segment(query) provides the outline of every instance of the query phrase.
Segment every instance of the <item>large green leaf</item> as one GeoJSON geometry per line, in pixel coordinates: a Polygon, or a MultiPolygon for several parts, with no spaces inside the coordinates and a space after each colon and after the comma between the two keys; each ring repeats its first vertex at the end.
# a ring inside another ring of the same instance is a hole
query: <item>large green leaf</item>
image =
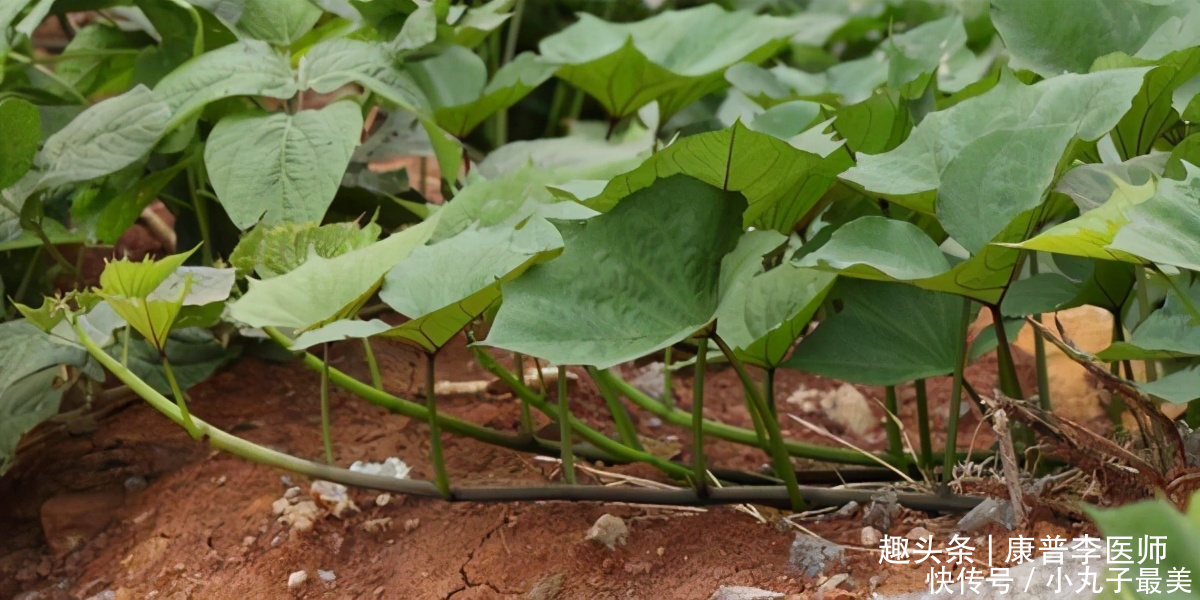
{"type": "Polygon", "coordinates": [[[88,354],[81,348],[56,342],[47,334],[25,319],[0,323],[0,476],[11,467],[20,437],[39,423],[57,414],[62,390],[54,386],[61,365],[83,366],[88,354]]]}
{"type": "Polygon", "coordinates": [[[194,250],[168,256],[159,261],[148,257],[139,262],[123,259],[107,263],[99,279],[100,284],[96,291],[116,313],[156,348],[162,349],[173,326],[189,294],[190,278],[177,279],[170,285],[164,286],[194,250]]]}
{"type": "Polygon", "coordinates": [[[1137,263],[1153,263],[1200,271],[1200,244],[1194,236],[1200,225],[1200,170],[1187,164],[1187,176],[1181,181],[1166,179],[1137,186],[1118,180],[1112,197],[1101,206],[1054,227],[1027,241],[1012,246],[1072,255],[1137,263]]]}
{"type": "Polygon", "coordinates": [[[276,46],[287,46],[295,42],[312,28],[322,15],[322,9],[307,0],[189,0],[192,4],[207,9],[222,22],[241,37],[246,37],[267,42],[276,46]]]}
{"type": "Polygon", "coordinates": [[[292,114],[279,113],[234,115],[221,120],[209,135],[205,151],[205,161],[214,190],[234,224],[245,230],[261,220],[267,223],[294,223],[321,220],[335,195],[360,137],[363,121],[361,110],[357,103],[345,99],[318,110],[305,110],[292,114]]]}
{"type": "Polygon", "coordinates": [[[99,102],[81,113],[66,126],[48,138],[34,161],[34,169],[38,172],[37,187],[46,188],[92,179],[113,173],[146,156],[164,133],[170,113],[168,106],[146,87],[138,86],[123,94],[99,102]]]}
{"type": "Polygon", "coordinates": [[[719,284],[722,258],[733,249],[742,232],[740,216],[746,205],[740,195],[726,192],[686,176],[666,178],[629,196],[609,212],[581,222],[563,222],[558,225],[566,246],[560,258],[531,268],[524,275],[503,286],[504,300],[485,344],[543,358],[557,364],[576,364],[606,367],[641,356],[687,338],[712,320],[720,300],[719,284]]]}
{"type": "Polygon", "coordinates": [[[764,256],[782,249],[787,238],[775,231],[752,231],[744,234],[735,250],[725,257],[722,262],[721,301],[717,313],[717,333],[732,347],[742,360],[767,368],[777,367],[801,334],[835,280],[835,275],[784,264],[768,270],[764,269],[764,256]]]}
{"type": "Polygon", "coordinates": [[[232,318],[254,327],[282,327],[300,330],[311,329],[354,315],[375,291],[388,271],[415,249],[428,241],[437,224],[436,216],[373,244],[330,258],[311,252],[304,263],[288,272],[268,279],[250,280],[248,292],[230,306],[229,314],[232,318]]]}
{"type": "Polygon", "coordinates": [[[1153,61],[1131,57],[1124,54],[1114,54],[1097,60],[1094,70],[1147,66],[1153,69],[1146,75],[1141,91],[1135,96],[1131,108],[1112,132],[1112,139],[1120,155],[1126,159],[1145,154],[1154,148],[1160,137],[1179,122],[1180,118],[1173,105],[1173,91],[1195,76],[1200,72],[1200,47],[1173,53],[1158,61],[1153,61]]]}
{"type": "Polygon", "coordinates": [[[1086,75],[1064,75],[1029,86],[1021,85],[1014,77],[1007,77],[989,92],[926,116],[902,145],[884,154],[858,156],[858,164],[841,175],[872,194],[891,199],[918,212],[936,213],[943,228],[970,252],[977,252],[1003,230],[1020,214],[1040,205],[1072,140],[1095,140],[1111,129],[1129,108],[1131,99],[1140,87],[1146,69],[1123,69],[1086,75]]]}
{"type": "Polygon", "coordinates": [[[547,138],[512,142],[494,150],[478,166],[478,171],[488,177],[493,178],[531,167],[545,174],[548,183],[565,183],[578,180],[597,184],[601,191],[611,177],[638,167],[650,156],[656,142],[653,126],[643,127],[633,122],[625,132],[607,136],[607,123],[588,121],[573,123],[568,135],[558,138],[547,138]]]}
{"type": "Polygon", "coordinates": [[[299,89],[309,89],[322,94],[330,93],[345,85],[353,83],[360,85],[401,108],[417,113],[423,112],[426,107],[426,102],[415,82],[406,74],[396,68],[394,58],[385,44],[346,38],[333,38],[316,43],[301,59],[295,76],[299,89]]]}
{"type": "Polygon", "coordinates": [[[728,12],[712,4],[689,9],[664,12],[640,22],[625,24],[611,23],[584,13],[576,23],[556,34],[543,39],[539,45],[540,53],[547,62],[560,66],[558,76],[594,96],[614,119],[629,116],[646,104],[657,100],[664,121],[695,100],[723,86],[723,70],[738,62],[760,62],[776,53],[797,29],[795,22],[777,17],[756,16],[748,11],[728,12]]]}
{"type": "Polygon", "coordinates": [[[261,279],[267,279],[289,272],[303,263],[312,252],[324,258],[332,258],[369,245],[377,240],[382,230],[374,221],[361,227],[356,223],[349,222],[320,225],[314,222],[271,226],[263,225],[254,228],[241,239],[230,255],[229,261],[243,277],[253,273],[261,279]]]}
{"type": "Polygon", "coordinates": [[[0,139],[5,140],[0,146],[0,189],[6,188],[16,183],[31,167],[41,139],[41,119],[36,106],[22,99],[9,97],[0,100],[0,139]]]}
{"type": "Polygon", "coordinates": [[[393,267],[386,277],[380,293],[381,299],[410,320],[381,334],[386,337],[397,339],[426,352],[435,352],[448,342],[457,332],[500,300],[501,284],[512,280],[534,264],[548,259],[562,247],[562,239],[557,230],[546,220],[535,217],[521,223],[517,229],[511,223],[485,228],[471,228],[435,244],[419,248],[393,267]]]}
{"type": "Polygon", "coordinates": [[[187,62],[161,80],[154,88],[155,95],[169,105],[171,118],[166,129],[174,129],[213,101],[234,96],[263,96],[280,99],[292,98],[298,89],[288,58],[275,52],[264,42],[247,40],[207,52],[187,62]]]}
{"type": "Polygon", "coordinates": [[[940,66],[966,45],[967,37],[962,18],[958,15],[926,23],[900,34],[890,36],[883,46],[887,51],[889,60],[888,73],[888,85],[892,89],[901,91],[905,97],[912,98],[921,96],[932,77],[936,76],[940,66]]]}
{"type": "Polygon", "coordinates": [[[1064,4],[1036,0],[992,0],[991,20],[1006,44],[1013,67],[1030,70],[1046,78],[1058,76],[1065,72],[1085,74],[1099,57],[1118,52],[1151,60],[1160,58],[1171,52],[1200,45],[1200,11],[1195,3],[1187,0],[1113,2],[1108,0],[1074,0],[1066,13],[1064,4]]]}
{"type": "Polygon", "coordinates": [[[490,82],[487,81],[487,67],[479,56],[462,46],[452,46],[436,56],[410,65],[409,70],[425,91],[431,103],[438,124],[454,135],[464,137],[492,114],[511,106],[553,75],[557,67],[540,61],[532,53],[522,53],[498,70],[490,82]]]}
{"type": "Polygon", "coordinates": [[[817,375],[868,385],[893,385],[917,379],[947,374],[953,370],[962,340],[958,338],[958,317],[962,301],[950,295],[922,290],[908,285],[843,279],[836,285],[832,295],[843,303],[842,311],[825,320],[799,344],[784,365],[817,375]]]}
{"type": "Polygon", "coordinates": [[[604,212],[635,191],[646,188],[661,178],[683,173],[713,186],[744,194],[750,205],[743,217],[745,225],[789,231],[812,211],[840,172],[851,164],[845,151],[835,151],[823,156],[768,134],[757,132],[739,122],[727,129],[685,137],[656,153],[635,170],[612,179],[601,194],[584,202],[588,206],[604,212]]]}
{"type": "MultiPolygon", "coordinates": [[[[1162,499],[1149,500],[1105,510],[1089,507],[1084,508],[1111,542],[1123,537],[1129,551],[1130,563],[1135,556],[1152,556],[1149,550],[1134,551],[1140,545],[1147,547],[1159,541],[1162,545],[1162,560],[1154,560],[1156,572],[1168,577],[1170,572],[1182,570],[1186,589],[1195,590],[1195,574],[1200,565],[1200,499],[1194,493],[1188,501],[1190,508],[1186,513],[1181,513],[1169,501],[1162,499]]],[[[1126,582],[1118,594],[1113,585],[1105,585],[1105,590],[1098,598],[1114,598],[1148,600],[1159,598],[1186,599],[1195,598],[1194,592],[1152,593],[1145,588],[1141,592],[1129,580],[1135,571],[1123,565],[1112,565],[1113,572],[1100,574],[1104,579],[1111,582],[1119,578],[1126,582]]],[[[1164,586],[1154,591],[1163,592],[1171,587],[1164,586]]]]}

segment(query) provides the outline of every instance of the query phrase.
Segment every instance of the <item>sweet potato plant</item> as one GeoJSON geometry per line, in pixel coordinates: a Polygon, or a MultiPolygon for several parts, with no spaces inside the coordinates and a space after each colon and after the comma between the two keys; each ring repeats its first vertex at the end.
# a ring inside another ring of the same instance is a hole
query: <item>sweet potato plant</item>
{"type": "MultiPolygon", "coordinates": [[[[650,463],[677,488],[636,491],[638,500],[663,503],[762,502],[793,507],[843,502],[855,493],[798,486],[793,458],[891,468],[945,484],[955,475],[962,398],[1008,407],[1018,447],[1050,437],[1071,449],[1070,428],[1052,417],[1043,338],[1063,346],[1119,394],[1112,418],[1128,409],[1139,423],[1127,466],[1179,499],[1191,487],[1172,485],[1187,471],[1181,435],[1200,418],[1200,2],[1129,0],[864,1],[583,2],[403,0],[9,0],[0,7],[0,286],[8,300],[0,330],[0,473],[13,463],[20,435],[57,413],[63,393],[101,394],[109,373],[203,443],[250,459],[333,481],[458,500],[631,499],[631,490],[574,485],[575,459],[650,463]],[[321,374],[322,461],[281,454],[216,428],[188,410],[186,393],[244,348],[260,352],[273,345],[321,374]],[[780,368],[887,388],[888,410],[898,412],[895,386],[915,382],[920,443],[909,449],[895,420],[888,421],[889,451],[879,454],[785,439],[773,379],[780,368]],[[329,386],[429,424],[434,480],[398,480],[343,470],[329,443],[329,386]],[[481,364],[512,388],[523,406],[520,430],[500,431],[439,414],[434,385],[438,352],[462,335],[481,364]],[[444,434],[562,457],[564,484],[537,488],[458,487],[441,466],[444,434]],[[178,253],[112,261],[92,280],[73,258],[113,244],[159,200],[172,215],[178,253]],[[562,375],[553,394],[501,365],[537,363],[587,374],[609,402],[611,428],[594,428],[572,414],[562,375]],[[770,455],[775,486],[732,485],[715,477],[704,459],[706,437],[760,447],[770,455]],[[425,397],[413,401],[385,390],[371,347],[385,337],[426,355],[425,397]],[[668,371],[694,371],[693,398],[686,407],[640,392],[610,369],[644,357],[666,358],[668,371]],[[1056,333],[1050,313],[1084,305],[1098,306],[1114,315],[1113,345],[1093,357],[1075,351],[1056,333]],[[703,377],[716,360],[739,374],[753,429],[704,419],[703,377]],[[625,403],[694,432],[686,463],[644,449],[625,403]],[[932,447],[925,379],[953,376],[946,447],[932,447]],[[1022,389],[1009,343],[1027,325],[1038,332],[1038,389],[1022,389]],[[359,381],[328,364],[331,344],[358,344],[373,380],[359,381]],[[996,349],[999,390],[974,390],[962,376],[968,363],[996,349]],[[38,46],[38,25],[61,23],[72,36],[63,49],[38,46]],[[556,440],[532,430],[534,410],[560,424],[556,440]],[[989,312],[992,328],[968,342],[968,325],[989,312]],[[412,157],[407,169],[385,168],[394,157],[412,157]]],[[[1096,450],[1081,442],[1065,460],[1096,450]]]]}

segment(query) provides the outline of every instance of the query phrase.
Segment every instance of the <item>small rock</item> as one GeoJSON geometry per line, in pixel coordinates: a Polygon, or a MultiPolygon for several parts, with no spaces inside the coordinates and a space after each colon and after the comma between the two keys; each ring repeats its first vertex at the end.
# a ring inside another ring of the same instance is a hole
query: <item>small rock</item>
{"type": "Polygon", "coordinates": [[[907,539],[914,540],[922,539],[927,540],[935,535],[927,529],[923,527],[918,526],[909,531],[905,536],[907,539]]]}
{"type": "Polygon", "coordinates": [[[148,484],[145,478],[140,475],[134,475],[127,478],[124,482],[124,486],[127,491],[133,492],[140,491],[146,488],[148,484]]]}
{"type": "Polygon", "coordinates": [[[664,556],[665,552],[665,548],[663,547],[658,547],[656,551],[656,554],[660,557],[664,556]]]}
{"type": "Polygon", "coordinates": [[[629,532],[627,525],[621,518],[606,513],[600,516],[587,533],[586,539],[605,546],[610,550],[614,550],[618,543],[624,545],[629,532]]]}
{"type": "Polygon", "coordinates": [[[390,529],[392,518],[390,517],[383,517],[364,521],[361,525],[362,529],[369,533],[379,533],[390,529]]]}
{"type": "Polygon", "coordinates": [[[224,486],[227,481],[227,475],[222,475],[213,482],[218,487],[224,486]]]}
{"type": "Polygon", "coordinates": [[[858,513],[861,508],[861,505],[855,501],[851,501],[832,514],[834,518],[851,518],[858,513]]]}
{"type": "Polygon", "coordinates": [[[846,573],[840,573],[830,577],[818,587],[818,591],[824,592],[835,589],[848,579],[849,579],[849,575],[846,573]]]}
{"type": "Polygon", "coordinates": [[[404,524],[404,531],[409,532],[413,531],[420,526],[420,518],[412,518],[406,520],[404,524]]]}
{"type": "Polygon", "coordinates": [[[106,528],[115,517],[117,510],[123,505],[125,493],[123,489],[105,491],[65,494],[53,497],[45,501],[40,508],[40,519],[47,544],[55,555],[60,557],[75,549],[84,542],[91,539],[106,528]]]}
{"type": "Polygon", "coordinates": [[[793,568],[797,569],[807,577],[815,577],[825,572],[833,562],[840,565],[845,563],[845,551],[843,547],[828,541],[802,533],[798,533],[791,547],[789,562],[793,568]]]}
{"type": "Polygon", "coordinates": [[[250,547],[256,542],[256,538],[253,536],[246,536],[243,538],[242,545],[245,547],[250,547]]]}
{"type": "Polygon", "coordinates": [[[403,479],[408,478],[411,468],[408,464],[396,457],[389,457],[381,463],[358,461],[354,462],[350,467],[350,471],[360,472],[366,474],[403,479]]]}
{"type": "Polygon", "coordinates": [[[391,500],[391,495],[387,493],[383,493],[378,495],[375,499],[375,505],[379,507],[383,507],[389,504],[391,500]]]}
{"type": "Polygon", "coordinates": [[[868,526],[861,529],[861,545],[868,548],[877,548],[879,545],[882,538],[882,532],[872,527],[868,526]]]}
{"type": "Polygon", "coordinates": [[[317,572],[319,578],[324,582],[332,582],[337,579],[336,575],[333,571],[329,570],[322,570],[318,569],[317,572]]]}
{"type": "Polygon", "coordinates": [[[656,417],[649,417],[646,422],[648,427],[653,428],[659,428],[663,426],[663,422],[660,418],[656,417]]]}
{"type": "Polygon", "coordinates": [[[282,514],[291,504],[286,498],[282,498],[275,500],[272,504],[272,510],[273,514],[277,516],[282,514]]]}
{"type": "Polygon", "coordinates": [[[305,500],[292,505],[288,505],[283,511],[280,517],[281,521],[290,526],[293,531],[304,532],[311,531],[315,524],[319,512],[315,503],[310,500],[305,500]]]}
{"type": "Polygon", "coordinates": [[[540,580],[526,595],[524,600],[553,600],[559,596],[564,578],[564,573],[557,573],[540,580]]]}
{"type": "Polygon", "coordinates": [[[310,488],[310,494],[314,500],[331,513],[334,517],[341,518],[352,513],[359,512],[358,508],[350,497],[346,486],[331,482],[320,480],[314,480],[310,488]]]}
{"type": "Polygon", "coordinates": [[[745,586],[722,586],[715,591],[709,598],[709,600],[772,600],[783,598],[784,594],[763,589],[745,586]]]}
{"type": "Polygon", "coordinates": [[[290,574],[287,581],[287,585],[288,589],[293,590],[299,589],[301,587],[306,583],[308,576],[307,571],[301,570],[290,574]]]}
{"type": "Polygon", "coordinates": [[[284,491],[283,499],[284,498],[290,501],[294,499],[298,498],[301,492],[301,488],[297,486],[293,486],[284,491]]]}
{"type": "Polygon", "coordinates": [[[1011,531],[1016,527],[1015,518],[1012,505],[1009,500],[997,500],[993,498],[987,498],[962,517],[957,524],[957,528],[964,533],[974,533],[982,529],[991,523],[996,523],[1011,531]]]}
{"type": "Polygon", "coordinates": [[[628,380],[630,385],[647,395],[653,398],[661,398],[664,394],[665,390],[663,370],[664,366],[663,362],[655,362],[647,365],[638,372],[638,373],[628,380]]]}
{"type": "Polygon", "coordinates": [[[890,531],[894,520],[899,514],[900,507],[898,503],[898,495],[890,490],[873,496],[872,501],[865,512],[862,521],[862,525],[872,527],[885,533],[890,531]]]}
{"type": "Polygon", "coordinates": [[[113,590],[105,590],[103,591],[88,597],[86,600],[115,600],[116,596],[116,592],[113,590]]]}
{"type": "Polygon", "coordinates": [[[887,573],[879,573],[871,577],[868,582],[870,590],[873,591],[879,587],[887,578],[887,573]]]}
{"type": "Polygon", "coordinates": [[[839,425],[846,431],[860,436],[878,425],[872,412],[870,401],[851,384],[843,384],[837,388],[823,395],[820,400],[820,406],[823,412],[835,423],[839,425]]]}

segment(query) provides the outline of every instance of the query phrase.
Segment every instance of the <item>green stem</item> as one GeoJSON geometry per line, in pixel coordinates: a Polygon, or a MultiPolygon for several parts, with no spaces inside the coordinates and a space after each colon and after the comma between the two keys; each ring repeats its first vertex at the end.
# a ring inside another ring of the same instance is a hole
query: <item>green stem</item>
{"type": "MultiPolygon", "coordinates": [[[[624,462],[644,462],[659,469],[672,478],[685,480],[692,474],[690,469],[662,459],[646,452],[636,450],[620,443],[592,428],[568,413],[566,417],[570,422],[572,431],[601,450],[624,462]]],[[[516,377],[498,364],[492,356],[482,348],[473,346],[472,350],[483,368],[498,377],[519,396],[524,398],[536,409],[553,419],[558,420],[562,417],[558,408],[535,393],[516,377]]]]}
{"type": "Polygon", "coordinates": [[[934,462],[930,429],[930,421],[928,411],[926,379],[919,379],[914,382],[917,408],[917,417],[920,439],[922,468],[928,471],[932,469],[934,462]]]}
{"type": "Polygon", "coordinates": [[[625,445],[638,450],[644,450],[639,438],[635,427],[625,407],[612,389],[594,376],[595,368],[588,366],[587,371],[595,382],[608,407],[621,441],[625,445]]]}
{"type": "MultiPolygon", "coordinates": [[[[485,427],[444,415],[438,415],[435,420],[447,432],[468,437],[485,443],[521,452],[559,454],[559,444],[526,436],[513,436],[485,427]]],[[[426,407],[421,404],[400,398],[372,387],[332,367],[328,367],[329,376],[332,383],[370,403],[406,417],[428,422],[431,416],[426,407]]],[[[305,366],[319,373],[327,368],[327,364],[311,353],[300,353],[301,359],[305,366]]],[[[577,454],[587,453],[592,459],[610,462],[623,462],[619,458],[596,449],[575,448],[577,454]]],[[[290,347],[290,340],[275,328],[267,327],[263,330],[275,341],[285,348],[290,347]]]]}
{"type": "Polygon", "coordinates": [[[31,284],[35,272],[40,271],[39,267],[41,262],[43,252],[45,252],[44,248],[40,246],[34,249],[28,265],[19,283],[15,294],[13,297],[16,301],[29,303],[25,297],[31,284]]]}
{"type": "MultiPolygon", "coordinates": [[[[509,26],[506,35],[504,51],[502,57],[501,66],[509,64],[515,56],[522,20],[524,13],[525,0],[516,0],[509,21],[509,26]]],[[[507,142],[508,132],[508,107],[497,113],[495,119],[495,137],[494,142],[497,147],[502,146],[507,142]]]]}
{"type": "Polygon", "coordinates": [[[542,137],[546,138],[555,137],[558,131],[558,126],[562,118],[562,112],[565,105],[568,89],[568,84],[562,80],[558,80],[556,85],[547,116],[547,122],[545,130],[542,137]]]}
{"type": "Polygon", "coordinates": [[[179,385],[171,367],[169,360],[165,353],[160,353],[161,361],[165,375],[175,400],[176,406],[178,407],[182,425],[193,439],[199,439],[201,431],[196,425],[189,412],[184,394],[179,385]]]}
{"type": "MultiPolygon", "coordinates": [[[[769,442],[764,420],[757,410],[750,406],[748,410],[756,440],[755,445],[769,453],[769,442]]],[[[748,398],[753,391],[743,382],[743,392],[748,398]]]]}
{"type": "MultiPolygon", "coordinates": [[[[522,434],[529,435],[533,435],[534,431],[534,423],[531,411],[528,403],[523,399],[519,399],[519,430],[522,434]]],[[[524,362],[524,355],[516,352],[514,359],[517,375],[523,379],[525,375],[524,362]]]]}
{"type": "Polygon", "coordinates": [[[1025,397],[1020,385],[1007,334],[1004,329],[1002,315],[998,306],[992,305],[989,309],[993,318],[993,327],[997,340],[997,349],[999,385],[1002,392],[1008,397],[1019,400],[1025,397]]]}
{"type": "Polygon", "coordinates": [[[769,412],[770,418],[778,419],[775,392],[775,368],[767,368],[765,371],[765,376],[763,384],[764,396],[769,412]]]}
{"type": "Polygon", "coordinates": [[[213,265],[212,249],[213,248],[207,200],[203,193],[203,186],[200,174],[196,172],[197,167],[189,166],[186,170],[186,177],[196,216],[198,226],[202,241],[201,248],[201,258],[205,265],[213,265]]]}
{"type": "Polygon", "coordinates": [[[971,322],[971,315],[972,301],[964,296],[962,300],[962,308],[957,336],[959,347],[957,359],[954,371],[947,426],[947,437],[945,441],[942,479],[943,483],[949,483],[953,476],[953,468],[957,459],[957,439],[964,378],[968,349],[967,331],[971,322]]]}
{"type": "MultiPolygon", "coordinates": [[[[673,406],[675,402],[673,386],[673,373],[671,369],[672,361],[672,347],[668,346],[664,351],[663,372],[663,395],[662,400],[669,406],[673,406]]],[[[705,347],[701,346],[699,351],[704,352],[705,347]]]]}
{"type": "Polygon", "coordinates": [[[889,454],[902,461],[905,457],[899,424],[897,420],[898,416],[898,404],[895,386],[885,386],[885,409],[889,415],[885,415],[885,425],[889,446],[889,454]]]}
{"type": "Polygon", "coordinates": [[[740,359],[718,334],[713,333],[712,338],[732,365],[749,393],[747,399],[752,405],[751,410],[756,410],[763,418],[776,474],[784,483],[787,488],[794,510],[801,511],[806,508],[806,503],[800,494],[794,468],[785,446],[778,420],[770,417],[770,412],[764,400],[740,359]]]}
{"type": "MultiPolygon", "coordinates": [[[[1041,335],[1035,334],[1034,339],[1035,361],[1037,380],[1039,405],[1042,410],[1047,412],[1051,411],[1051,404],[1049,380],[1047,358],[1044,339],[1041,335]]],[[[1030,275],[1038,275],[1037,256],[1035,252],[1030,261],[1030,275]]],[[[1039,313],[1032,316],[1039,323],[1043,322],[1043,315],[1039,313]]]]}
{"type": "Polygon", "coordinates": [[[321,372],[320,393],[321,432],[326,462],[331,465],[335,463],[331,435],[329,396],[329,342],[322,344],[324,367],[321,372]]]}
{"type": "Polygon", "coordinates": [[[571,419],[572,415],[569,405],[569,397],[567,393],[567,374],[565,366],[558,366],[558,412],[560,428],[561,458],[564,477],[568,484],[574,484],[576,481],[574,465],[574,456],[571,443],[572,431],[571,419]]]}
{"type": "Polygon", "coordinates": [[[130,343],[130,333],[131,329],[127,322],[123,329],[122,350],[122,356],[121,363],[124,367],[128,365],[128,355],[130,343]]]}
{"type": "Polygon", "coordinates": [[[378,364],[369,338],[362,338],[364,352],[371,378],[372,384],[376,389],[383,390],[383,386],[381,374],[379,370],[378,364]]]}
{"type": "MultiPolygon", "coordinates": [[[[1139,311],[1139,323],[1144,322],[1151,312],[1151,308],[1149,300],[1147,279],[1145,269],[1140,265],[1134,267],[1135,287],[1139,311]]],[[[1155,361],[1149,359],[1144,362],[1147,382],[1153,382],[1157,380],[1157,366],[1155,361]]],[[[1114,312],[1114,318],[1118,321],[1122,320],[1119,309],[1114,312]]]]}
{"type": "MultiPolygon", "coordinates": [[[[450,498],[449,480],[443,457],[441,434],[437,412],[437,400],[435,390],[435,354],[431,353],[426,355],[425,390],[426,406],[429,416],[427,421],[430,427],[431,443],[431,458],[435,474],[435,485],[444,498],[450,498]]],[[[564,444],[565,448],[570,444],[564,444]]]]}
{"type": "MultiPolygon", "coordinates": [[[[675,407],[667,407],[657,400],[647,395],[607,370],[597,370],[591,375],[618,393],[626,397],[640,408],[673,425],[687,427],[692,425],[695,414],[675,407]]],[[[879,458],[895,466],[903,466],[890,457],[865,455],[855,450],[808,444],[785,440],[785,447],[790,455],[820,461],[877,467],[879,458]]],[[[765,444],[760,445],[757,434],[752,430],[736,427],[710,420],[702,420],[704,435],[766,450],[765,444]]]]}
{"type": "Polygon", "coordinates": [[[692,444],[694,483],[698,494],[702,496],[707,495],[708,491],[707,471],[704,450],[704,432],[703,405],[706,362],[706,341],[701,339],[699,344],[700,350],[696,356],[694,370],[692,413],[692,444]]]}

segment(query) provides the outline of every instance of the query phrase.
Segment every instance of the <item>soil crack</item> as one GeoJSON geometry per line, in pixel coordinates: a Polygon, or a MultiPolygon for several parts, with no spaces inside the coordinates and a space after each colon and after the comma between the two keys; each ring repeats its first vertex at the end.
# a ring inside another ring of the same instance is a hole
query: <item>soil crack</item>
{"type": "Polygon", "coordinates": [[[459,572],[464,584],[461,588],[454,590],[447,596],[447,600],[451,600],[455,595],[473,588],[480,587],[486,587],[494,593],[499,594],[503,593],[493,584],[489,582],[473,582],[467,572],[467,568],[474,558],[477,552],[503,527],[507,524],[509,511],[506,510],[502,512],[496,525],[490,528],[481,538],[478,544],[473,547],[460,567],[459,572]]]}

